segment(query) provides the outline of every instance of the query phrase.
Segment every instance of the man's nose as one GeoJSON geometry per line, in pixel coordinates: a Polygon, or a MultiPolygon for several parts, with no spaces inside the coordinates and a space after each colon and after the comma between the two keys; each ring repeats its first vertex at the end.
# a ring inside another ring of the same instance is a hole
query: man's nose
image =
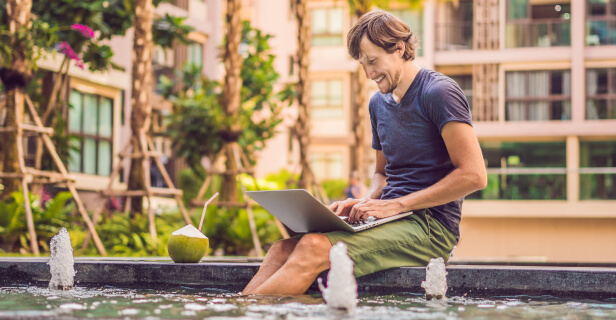
{"type": "Polygon", "coordinates": [[[374,70],[368,66],[364,65],[362,65],[366,76],[366,78],[371,79],[372,75],[373,77],[374,70]]]}

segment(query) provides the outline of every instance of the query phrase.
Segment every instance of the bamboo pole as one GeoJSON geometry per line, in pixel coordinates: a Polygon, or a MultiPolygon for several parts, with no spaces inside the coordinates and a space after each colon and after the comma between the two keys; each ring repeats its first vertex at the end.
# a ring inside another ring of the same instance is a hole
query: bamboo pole
{"type": "Polygon", "coordinates": [[[36,256],[40,255],[38,244],[37,237],[35,230],[34,224],[30,202],[28,194],[27,176],[22,178],[22,190],[24,198],[24,202],[26,214],[26,220],[33,254],[36,256]]]}
{"type": "MultiPolygon", "coordinates": [[[[158,157],[153,157],[156,165],[163,177],[167,185],[170,189],[177,190],[166,169],[158,157]]],[[[181,198],[181,193],[175,195],[175,199],[185,220],[187,224],[193,224],[185,208],[181,198]]],[[[152,152],[155,150],[153,142],[150,137],[147,137],[147,142],[149,147],[152,152]]]]}
{"type": "MultiPolygon", "coordinates": [[[[116,177],[118,176],[122,166],[122,161],[121,156],[119,161],[115,164],[112,170],[109,180],[107,188],[104,190],[110,190],[116,177]]],[[[102,212],[106,206],[107,198],[103,190],[103,202],[101,206],[94,212],[92,219],[93,224],[96,226],[102,212]]],[[[87,248],[92,235],[88,230],[85,238],[81,248],[83,249],[87,248]]],[[[130,147],[130,141],[128,141],[124,147],[123,152],[127,152],[130,147]]]]}
{"type": "MultiPolygon", "coordinates": [[[[32,252],[35,256],[39,256],[40,254],[33,218],[29,197],[27,179],[30,178],[26,175],[21,177],[23,197],[24,197],[24,202],[26,219],[28,231],[30,238],[31,248],[32,252]]],[[[23,132],[19,118],[18,118],[17,122],[16,133],[18,161],[20,171],[22,174],[26,174],[26,169],[23,146],[23,132]]],[[[20,120],[23,121],[23,116],[20,120]]]]}
{"type": "MultiPolygon", "coordinates": [[[[259,258],[263,257],[260,241],[258,237],[255,220],[254,221],[254,216],[251,205],[249,203],[247,197],[245,193],[246,189],[240,178],[240,185],[242,192],[242,194],[246,202],[246,207],[248,215],[250,228],[257,256],[259,258]]],[[[241,162],[239,153],[241,152],[239,144],[233,142],[232,149],[233,155],[238,169],[242,168],[242,164],[241,162]]]]}
{"type": "MultiPolygon", "coordinates": [[[[93,236],[97,249],[102,256],[107,256],[107,253],[105,249],[83,204],[72,182],[68,177],[68,173],[64,165],[56,151],[53,143],[47,134],[43,133],[42,138],[45,145],[48,149],[52,157],[52,158],[58,169],[67,179],[67,187],[70,191],[81,215],[93,236]]],[[[30,98],[26,94],[25,99],[32,118],[37,126],[43,127],[41,120],[38,116],[30,98]]]]}
{"type": "Polygon", "coordinates": [[[149,230],[155,247],[157,247],[157,236],[154,217],[154,211],[152,207],[152,203],[151,196],[150,194],[147,195],[148,207],[148,212],[149,230]]]}

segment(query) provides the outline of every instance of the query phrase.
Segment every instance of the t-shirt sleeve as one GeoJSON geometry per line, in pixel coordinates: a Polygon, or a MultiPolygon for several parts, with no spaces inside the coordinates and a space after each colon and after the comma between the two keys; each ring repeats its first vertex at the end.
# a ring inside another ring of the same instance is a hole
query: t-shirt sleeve
{"type": "Polygon", "coordinates": [[[469,105],[460,87],[452,79],[444,79],[436,82],[427,90],[424,96],[423,111],[429,119],[438,129],[440,133],[445,124],[452,121],[466,123],[472,126],[472,118],[469,105]]]}
{"type": "Polygon", "coordinates": [[[376,150],[382,150],[382,148],[380,140],[378,135],[377,126],[376,110],[377,104],[374,97],[370,100],[369,105],[369,112],[371,124],[372,134],[372,148],[376,150]]]}

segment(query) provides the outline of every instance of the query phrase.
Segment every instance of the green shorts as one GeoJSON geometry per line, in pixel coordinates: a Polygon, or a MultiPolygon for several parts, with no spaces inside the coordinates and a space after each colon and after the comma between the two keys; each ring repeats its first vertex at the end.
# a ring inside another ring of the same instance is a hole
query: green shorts
{"type": "Polygon", "coordinates": [[[356,233],[341,231],[330,232],[325,234],[333,245],[340,241],[344,242],[348,248],[348,253],[354,264],[354,272],[357,277],[392,268],[401,267],[426,266],[431,258],[443,257],[446,262],[456,242],[456,235],[447,229],[432,217],[429,209],[424,209],[404,218],[376,227],[356,233]]]}

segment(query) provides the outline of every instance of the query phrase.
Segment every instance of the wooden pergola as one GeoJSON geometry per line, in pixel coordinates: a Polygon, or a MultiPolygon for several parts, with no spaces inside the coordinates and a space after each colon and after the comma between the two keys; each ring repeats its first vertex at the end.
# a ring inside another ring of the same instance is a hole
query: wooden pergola
{"type": "Polygon", "coordinates": [[[51,139],[54,129],[44,126],[30,98],[26,94],[25,99],[25,104],[35,125],[22,123],[18,122],[16,127],[0,127],[0,133],[12,132],[16,132],[17,148],[20,173],[10,173],[0,172],[0,178],[7,178],[20,179],[23,191],[27,226],[30,239],[32,253],[38,257],[40,253],[33,218],[32,211],[29,200],[28,184],[34,182],[41,184],[55,184],[64,183],[71,193],[76,204],[79,212],[94,240],[95,245],[99,253],[103,256],[107,256],[107,253],[84,206],[74,185],[75,179],[68,172],[64,164],[60,158],[51,139]],[[23,146],[23,140],[24,132],[31,132],[37,135],[42,139],[44,146],[49,152],[58,172],[39,170],[26,166],[25,162],[23,146]]]}

